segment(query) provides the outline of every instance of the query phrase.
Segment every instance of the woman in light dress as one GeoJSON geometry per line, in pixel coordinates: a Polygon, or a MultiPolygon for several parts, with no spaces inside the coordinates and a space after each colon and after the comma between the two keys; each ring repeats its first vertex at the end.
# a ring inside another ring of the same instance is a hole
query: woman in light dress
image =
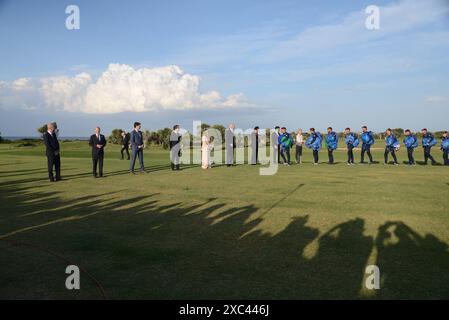
{"type": "Polygon", "coordinates": [[[202,154],[202,169],[208,169],[211,167],[210,158],[210,140],[209,135],[207,130],[206,129],[203,133],[201,141],[202,141],[202,147],[201,145],[202,154]]]}
{"type": "Polygon", "coordinates": [[[304,142],[303,139],[302,129],[298,129],[296,135],[296,163],[298,164],[302,164],[302,151],[304,142]]]}

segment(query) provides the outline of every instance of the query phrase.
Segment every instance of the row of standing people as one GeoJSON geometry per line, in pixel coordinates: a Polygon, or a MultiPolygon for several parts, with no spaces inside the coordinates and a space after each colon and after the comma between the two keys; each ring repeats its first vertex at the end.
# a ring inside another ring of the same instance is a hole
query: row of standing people
{"type": "MultiPolygon", "coordinates": [[[[49,179],[52,182],[61,181],[61,167],[60,146],[56,132],[56,127],[54,123],[47,123],[47,131],[43,134],[43,138],[46,149],[46,153],[49,179]]],[[[88,142],[92,149],[92,159],[93,175],[95,178],[99,177],[103,177],[103,171],[104,149],[107,143],[106,137],[101,132],[100,127],[96,127],[94,135],[91,135],[88,142]],[[98,167],[98,173],[96,172],[98,167]]]]}
{"type": "MultiPolygon", "coordinates": [[[[298,130],[294,140],[284,127],[276,126],[271,136],[271,142],[274,156],[280,164],[280,157],[285,165],[290,165],[290,150],[292,146],[296,145],[295,156],[297,164],[302,164],[302,151],[303,145],[312,150],[315,165],[319,164],[319,152],[322,146],[323,136],[313,128],[310,128],[310,134],[305,140],[301,129],[298,130]]],[[[121,150],[122,160],[125,151],[130,162],[129,173],[134,174],[135,161],[139,159],[140,172],[145,173],[143,157],[144,141],[140,122],[135,122],[133,131],[129,135],[123,132],[123,145],[121,150]],[[131,144],[131,158],[128,149],[131,144]]],[[[43,135],[46,152],[49,178],[52,182],[61,180],[61,167],[59,142],[56,136],[54,123],[47,123],[47,131],[43,135]]],[[[94,177],[103,177],[104,148],[107,143],[106,137],[101,132],[100,127],[95,127],[95,133],[89,138],[89,144],[92,149],[92,173],[94,177]]],[[[181,136],[179,132],[179,125],[174,125],[170,138],[171,162],[171,170],[180,170],[180,146],[181,136]]],[[[384,163],[387,164],[390,153],[396,165],[398,164],[396,152],[401,144],[390,129],[386,129],[384,163]]],[[[230,168],[234,163],[235,135],[234,136],[235,125],[231,123],[225,133],[226,165],[230,168]]],[[[426,165],[430,159],[433,165],[437,163],[431,154],[431,148],[438,144],[435,136],[426,129],[422,129],[422,146],[424,150],[424,162],[426,165]]],[[[374,134],[364,125],[361,136],[362,144],[361,163],[365,163],[364,158],[366,153],[369,159],[369,163],[373,163],[373,158],[371,152],[371,146],[375,143],[374,134]]],[[[345,128],[345,142],[347,146],[348,160],[348,165],[354,164],[354,156],[353,149],[359,145],[359,136],[355,133],[351,132],[350,128],[345,128]]],[[[418,138],[410,130],[406,130],[403,142],[407,149],[409,165],[415,165],[415,160],[413,154],[418,145],[418,138]]],[[[338,148],[338,134],[329,126],[325,140],[328,153],[329,164],[334,164],[333,152],[338,148]]],[[[202,135],[202,168],[206,169],[211,167],[209,137],[202,135]]],[[[259,127],[255,127],[251,136],[253,152],[250,163],[254,165],[258,163],[259,127]]],[[[443,160],[445,165],[449,165],[449,141],[448,132],[444,131],[440,147],[443,152],[443,160]]]]}
{"type": "MultiPolygon", "coordinates": [[[[52,182],[61,181],[61,169],[60,146],[57,136],[55,124],[51,122],[47,124],[47,131],[43,134],[43,138],[46,149],[46,153],[49,179],[52,182]]],[[[135,161],[139,158],[140,172],[145,173],[145,169],[143,159],[144,140],[141,130],[141,125],[139,122],[135,122],[133,131],[128,135],[124,133],[123,146],[121,150],[122,158],[123,160],[123,152],[126,151],[130,163],[129,172],[134,174],[135,161]],[[128,147],[131,144],[131,160],[129,154],[128,147]]],[[[107,139],[101,132],[100,127],[96,127],[94,134],[91,135],[88,142],[92,152],[92,173],[94,178],[103,177],[104,148],[107,144],[107,139]]]]}
{"type": "MultiPolygon", "coordinates": [[[[302,163],[303,146],[312,150],[313,156],[313,164],[318,165],[319,161],[319,155],[324,139],[328,155],[328,164],[335,164],[333,152],[338,148],[339,137],[332,127],[327,127],[327,133],[324,137],[312,127],[306,140],[301,129],[297,130],[296,137],[292,137],[285,127],[276,126],[271,134],[270,142],[272,146],[273,154],[278,163],[282,162],[286,165],[291,165],[290,152],[295,145],[295,157],[297,165],[302,163]]],[[[344,138],[347,149],[347,164],[352,166],[355,162],[354,157],[354,148],[358,147],[361,139],[361,163],[365,164],[365,155],[368,156],[370,164],[374,163],[371,148],[375,142],[375,138],[373,132],[369,131],[367,126],[363,126],[360,141],[357,133],[352,132],[350,128],[346,128],[344,132],[344,138]]],[[[393,156],[394,164],[398,164],[396,153],[400,146],[400,142],[390,129],[386,129],[385,139],[384,164],[388,164],[389,155],[393,156]]],[[[234,162],[235,137],[234,132],[235,128],[235,124],[230,124],[225,132],[226,164],[229,168],[234,162]]],[[[424,162],[426,165],[430,159],[433,165],[437,163],[431,154],[431,148],[437,144],[437,140],[434,135],[424,128],[422,131],[422,144],[424,151],[424,162]]],[[[409,165],[415,165],[414,151],[418,146],[418,137],[407,128],[403,141],[407,151],[409,165]]],[[[251,153],[250,164],[254,165],[258,163],[259,126],[256,126],[250,136],[252,152],[251,153]]],[[[210,142],[206,131],[202,137],[202,166],[205,170],[211,166],[209,154],[210,148],[210,142]]],[[[440,148],[443,152],[443,160],[445,165],[449,165],[448,155],[449,149],[449,140],[448,133],[444,131],[440,148]]]]}
{"type": "MultiPolygon", "coordinates": [[[[287,132],[285,127],[280,128],[276,126],[271,140],[274,145],[273,149],[278,152],[278,163],[281,157],[285,165],[290,165],[290,151],[294,144],[296,148],[295,153],[296,163],[301,165],[302,161],[303,145],[312,150],[313,154],[313,165],[319,164],[319,155],[324,139],[328,154],[328,164],[335,164],[333,153],[338,147],[339,136],[331,127],[327,127],[327,134],[324,136],[311,127],[307,139],[304,138],[302,130],[298,129],[295,139],[287,132]]],[[[347,165],[354,165],[354,148],[358,147],[361,139],[362,144],[361,149],[361,159],[360,163],[365,164],[365,154],[369,159],[369,164],[375,163],[370,149],[375,142],[374,134],[365,126],[363,126],[360,141],[357,133],[352,132],[350,128],[346,128],[344,132],[344,138],[347,149],[347,165]]],[[[391,154],[395,165],[398,165],[396,153],[399,149],[400,143],[398,139],[393,133],[391,129],[386,129],[385,137],[384,164],[388,164],[388,159],[391,154]]],[[[432,147],[436,146],[438,142],[434,135],[424,128],[421,132],[422,134],[422,145],[424,152],[424,164],[428,164],[429,159],[433,165],[437,164],[431,153],[432,147]]],[[[418,137],[407,128],[403,142],[407,150],[409,165],[415,165],[414,150],[419,146],[418,137]]],[[[440,147],[443,153],[443,159],[444,165],[449,165],[448,152],[449,154],[449,139],[448,132],[444,131],[440,147]]]]}

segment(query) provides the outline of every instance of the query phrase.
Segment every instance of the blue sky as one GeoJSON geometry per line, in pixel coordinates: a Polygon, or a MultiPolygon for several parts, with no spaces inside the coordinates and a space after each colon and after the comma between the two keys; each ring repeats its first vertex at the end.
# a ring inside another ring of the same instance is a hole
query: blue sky
{"type": "Polygon", "coordinates": [[[269,127],[283,124],[290,129],[315,127],[323,131],[329,124],[339,130],[347,126],[358,129],[365,124],[377,131],[390,127],[428,128],[438,130],[449,128],[449,1],[443,1],[222,1],[44,1],[0,0],[0,130],[3,135],[35,135],[36,128],[49,120],[57,121],[63,136],[87,136],[97,124],[107,133],[114,128],[130,128],[133,121],[140,120],[146,129],[155,129],[179,123],[189,130],[194,119],[213,124],[235,122],[242,130],[254,126],[269,127]],[[365,29],[365,9],[369,4],[380,7],[380,30],[365,29]],[[65,7],[74,3],[80,7],[80,30],[67,30],[65,7]]]}

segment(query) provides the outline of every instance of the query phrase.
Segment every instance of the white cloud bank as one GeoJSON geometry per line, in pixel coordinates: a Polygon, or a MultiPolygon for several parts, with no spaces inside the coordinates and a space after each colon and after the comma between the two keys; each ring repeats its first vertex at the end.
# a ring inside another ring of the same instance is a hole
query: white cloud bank
{"type": "Polygon", "coordinates": [[[72,112],[93,113],[101,114],[125,112],[142,112],[149,111],[199,109],[203,108],[216,109],[242,107],[250,106],[241,93],[224,97],[217,91],[210,91],[202,94],[199,89],[201,79],[197,76],[185,73],[176,65],[154,68],[144,68],[136,69],[126,64],[110,64],[96,81],[87,73],[81,73],[72,77],[66,76],[48,77],[35,80],[28,78],[21,78],[11,82],[0,82],[0,106],[18,106],[23,109],[29,109],[37,106],[72,112]]]}
{"type": "Polygon", "coordinates": [[[426,98],[426,101],[429,102],[433,102],[437,103],[442,102],[447,102],[449,99],[448,97],[444,96],[430,96],[426,98]]]}

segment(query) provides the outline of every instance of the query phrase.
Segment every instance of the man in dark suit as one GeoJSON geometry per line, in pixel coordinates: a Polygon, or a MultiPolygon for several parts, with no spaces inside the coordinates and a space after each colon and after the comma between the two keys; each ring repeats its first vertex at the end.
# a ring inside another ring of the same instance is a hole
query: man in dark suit
{"type": "Polygon", "coordinates": [[[233,166],[234,162],[234,149],[236,148],[235,143],[235,135],[234,137],[235,124],[231,123],[225,131],[225,158],[227,167],[229,167],[233,166]]]}
{"type": "Polygon", "coordinates": [[[100,127],[96,127],[95,130],[95,134],[91,135],[89,142],[89,144],[92,148],[92,155],[93,171],[93,175],[96,179],[97,177],[97,165],[98,163],[99,172],[99,176],[103,178],[103,166],[104,152],[104,148],[106,145],[106,140],[105,136],[100,133],[101,130],[100,127]]]}
{"type": "Polygon", "coordinates": [[[181,135],[179,131],[180,127],[179,125],[175,125],[170,135],[170,139],[169,143],[170,149],[171,155],[170,153],[171,161],[171,169],[174,170],[180,170],[180,161],[181,147],[180,149],[181,143],[180,145],[182,135],[181,135]]]}
{"type": "Polygon", "coordinates": [[[143,160],[143,151],[144,147],[143,136],[142,132],[140,131],[141,127],[141,123],[139,122],[135,122],[133,131],[131,132],[130,139],[131,146],[132,152],[132,156],[130,166],[130,170],[129,168],[130,173],[134,174],[134,169],[136,158],[139,157],[139,159],[140,169],[141,173],[145,173],[144,165],[143,160]]]}
{"type": "Polygon", "coordinates": [[[278,139],[280,135],[280,127],[276,125],[274,131],[271,132],[270,142],[272,150],[272,156],[273,162],[280,163],[280,148],[278,144],[278,139]]]}
{"type": "Polygon", "coordinates": [[[126,152],[127,156],[127,160],[130,160],[129,147],[130,136],[129,133],[123,132],[120,134],[122,135],[122,139],[121,158],[123,161],[124,157],[124,151],[126,152]]]}
{"type": "Polygon", "coordinates": [[[60,148],[58,140],[55,132],[56,126],[55,128],[55,123],[47,123],[47,131],[43,135],[44,143],[46,147],[46,152],[48,167],[48,172],[50,181],[53,182],[61,180],[60,169],[60,148]],[[53,172],[53,166],[55,169],[55,178],[53,172]]]}
{"type": "Polygon", "coordinates": [[[250,138],[251,148],[251,164],[254,165],[258,164],[258,158],[259,138],[259,128],[260,127],[256,126],[251,134],[251,140],[250,138]]]}

